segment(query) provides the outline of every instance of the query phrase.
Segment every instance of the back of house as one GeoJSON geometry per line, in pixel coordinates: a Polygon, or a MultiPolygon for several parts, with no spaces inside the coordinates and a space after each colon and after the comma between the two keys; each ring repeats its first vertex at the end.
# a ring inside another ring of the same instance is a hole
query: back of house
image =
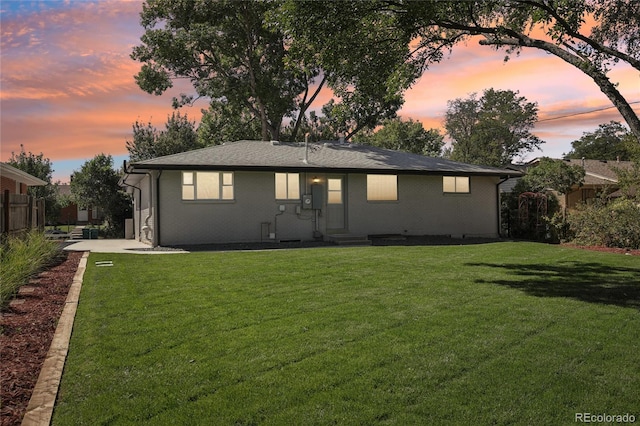
{"type": "Polygon", "coordinates": [[[256,141],[239,141],[129,164],[121,183],[133,196],[135,238],[155,246],[245,242],[333,240],[351,236],[366,237],[372,235],[432,235],[497,237],[499,232],[499,183],[510,177],[519,176],[521,172],[468,164],[368,146],[334,142],[308,144],[256,141]]]}

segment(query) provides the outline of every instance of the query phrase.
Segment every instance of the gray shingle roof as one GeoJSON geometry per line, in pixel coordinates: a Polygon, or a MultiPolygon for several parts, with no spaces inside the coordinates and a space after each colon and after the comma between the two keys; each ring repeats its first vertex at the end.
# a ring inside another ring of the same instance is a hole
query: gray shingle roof
{"type": "Polygon", "coordinates": [[[307,159],[305,163],[305,145],[301,143],[292,143],[253,141],[243,140],[138,162],[130,164],[135,169],[201,169],[242,170],[284,170],[311,171],[362,171],[396,173],[442,174],[494,175],[503,176],[521,174],[516,171],[468,164],[403,152],[356,144],[324,143],[310,143],[306,155],[307,159]]]}
{"type": "Polygon", "coordinates": [[[585,170],[585,176],[584,185],[610,185],[618,182],[618,177],[615,169],[619,169],[628,170],[632,168],[633,162],[629,161],[610,161],[586,159],[585,160],[577,159],[569,159],[564,161],[572,165],[577,165],[583,167],[585,170]]]}

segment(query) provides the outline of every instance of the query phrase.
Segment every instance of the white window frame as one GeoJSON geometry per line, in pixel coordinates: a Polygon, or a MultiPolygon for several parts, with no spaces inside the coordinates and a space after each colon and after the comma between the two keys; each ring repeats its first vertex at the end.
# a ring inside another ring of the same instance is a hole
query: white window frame
{"type": "Polygon", "coordinates": [[[367,174],[367,201],[372,202],[398,202],[398,175],[392,174],[367,174]],[[393,182],[392,196],[386,196],[380,189],[380,185],[390,185],[392,180],[393,182]]]}
{"type": "Polygon", "coordinates": [[[235,196],[234,181],[234,173],[223,171],[183,171],[181,177],[181,199],[184,201],[233,201],[235,196]],[[204,182],[201,182],[200,192],[198,186],[198,180],[204,180],[206,175],[218,175],[213,182],[214,195],[210,196],[203,195],[205,190],[204,186],[204,182]]]}
{"type": "Polygon", "coordinates": [[[275,200],[289,200],[300,201],[301,196],[300,173],[277,172],[274,174],[275,192],[275,200]]]}
{"type": "Polygon", "coordinates": [[[470,194],[471,190],[470,185],[470,176],[443,176],[443,193],[448,194],[470,194]]]}

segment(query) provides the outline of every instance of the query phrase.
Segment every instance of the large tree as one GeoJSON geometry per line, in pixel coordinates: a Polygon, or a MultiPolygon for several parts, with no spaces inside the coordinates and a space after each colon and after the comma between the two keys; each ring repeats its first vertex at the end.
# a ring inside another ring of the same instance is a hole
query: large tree
{"type": "Polygon", "coordinates": [[[92,159],[84,163],[79,170],[73,173],[71,181],[71,192],[73,200],[81,207],[99,207],[104,213],[108,231],[112,235],[121,237],[124,229],[124,219],[131,216],[131,199],[119,186],[120,173],[113,169],[113,159],[111,155],[99,154],[92,159]]]}
{"type": "Polygon", "coordinates": [[[208,110],[204,110],[200,124],[197,130],[197,135],[198,143],[203,146],[215,145],[230,141],[243,140],[253,140],[261,138],[261,124],[259,118],[255,117],[247,108],[241,105],[237,105],[218,103],[212,103],[208,110]]]}
{"type": "Polygon", "coordinates": [[[52,182],[53,166],[49,158],[45,157],[43,153],[35,154],[31,152],[25,152],[23,145],[18,153],[13,152],[7,163],[12,166],[40,179],[47,183],[43,186],[33,186],[28,188],[28,194],[36,198],[43,198],[45,201],[45,217],[48,223],[56,223],[61,209],[64,203],[58,198],[57,189],[58,183],[52,182]]]}
{"type": "Polygon", "coordinates": [[[635,154],[640,152],[640,148],[637,143],[632,142],[632,136],[627,128],[620,123],[612,120],[610,123],[599,125],[598,129],[592,132],[585,132],[581,138],[571,143],[572,149],[569,153],[565,154],[566,158],[578,159],[582,158],[602,160],[631,160],[635,154]]]}
{"type": "MultiPolygon", "coordinates": [[[[628,101],[607,74],[614,63],[623,62],[640,71],[640,2],[635,0],[506,0],[446,1],[376,0],[368,2],[323,2],[287,0],[291,16],[289,22],[299,23],[308,40],[315,41],[322,47],[337,46],[335,52],[345,64],[362,62],[367,54],[366,49],[349,49],[350,45],[360,46],[363,41],[345,38],[342,33],[334,31],[334,27],[340,28],[342,22],[356,23],[352,31],[359,34],[374,31],[376,22],[382,21],[396,28],[396,39],[409,38],[413,54],[405,61],[425,69],[432,62],[441,60],[444,54],[458,44],[479,38],[479,44],[507,52],[506,58],[525,49],[537,49],[556,56],[589,76],[619,111],[638,141],[640,141],[640,120],[628,101]],[[366,11],[366,19],[357,19],[362,10],[366,11]],[[355,7],[349,3],[358,3],[355,7]]],[[[370,48],[376,49],[376,39],[370,48]]]]}
{"type": "Polygon", "coordinates": [[[183,152],[199,148],[203,146],[197,136],[195,121],[189,121],[187,115],[182,115],[178,112],[174,112],[168,119],[164,130],[160,131],[153,126],[150,122],[146,124],[136,121],[133,125],[133,138],[131,141],[127,140],[126,145],[131,161],[139,161],[166,155],[183,152]]]}
{"type": "Polygon", "coordinates": [[[476,94],[472,94],[466,99],[456,99],[449,102],[448,108],[445,119],[445,127],[449,135],[453,139],[451,159],[469,163],[496,166],[503,166],[509,163],[517,156],[539,147],[542,141],[530,132],[537,119],[537,105],[527,101],[525,97],[518,96],[518,92],[489,89],[484,91],[483,96],[478,98],[476,94]]]}
{"type": "Polygon", "coordinates": [[[273,25],[282,30],[291,49],[306,58],[313,58],[320,68],[333,95],[332,99],[322,107],[322,125],[348,140],[362,129],[373,129],[384,120],[395,118],[404,101],[403,94],[422,72],[422,65],[411,60],[411,34],[398,30],[399,25],[398,16],[390,13],[381,13],[376,2],[349,1],[345,2],[326,1],[318,2],[301,2],[282,0],[272,3],[280,5],[272,16],[273,25]]]}
{"type": "Polygon", "coordinates": [[[427,156],[438,157],[442,155],[442,149],[444,145],[444,136],[436,129],[432,129],[426,130],[420,122],[412,120],[390,119],[383,122],[380,128],[367,134],[358,135],[354,140],[355,142],[368,144],[384,148],[409,152],[427,156]]]}
{"type": "MultiPolygon", "coordinates": [[[[211,0],[149,0],[144,3],[140,21],[145,30],[141,44],[133,49],[132,58],[144,63],[136,79],[138,85],[148,93],[160,94],[172,86],[176,79],[190,79],[198,97],[208,98],[216,115],[216,121],[227,122],[236,118],[231,112],[244,111],[259,120],[262,140],[280,139],[280,132],[286,120],[294,120],[290,137],[296,140],[300,124],[305,120],[307,111],[322,89],[329,84],[336,98],[331,110],[338,129],[352,133],[363,127],[377,124],[379,116],[393,116],[402,103],[402,92],[413,78],[404,71],[408,66],[395,60],[408,50],[406,43],[387,43],[371,53],[369,58],[358,70],[342,69],[338,63],[332,63],[324,55],[311,51],[302,43],[294,43],[293,32],[287,32],[281,22],[286,21],[286,9],[282,9],[280,1],[261,2],[230,0],[217,1],[211,0]],[[319,59],[331,63],[330,67],[320,67],[319,59]],[[380,66],[382,61],[394,64],[392,68],[380,66]]],[[[174,100],[176,106],[193,100],[193,96],[183,96],[181,100],[174,100]]]]}

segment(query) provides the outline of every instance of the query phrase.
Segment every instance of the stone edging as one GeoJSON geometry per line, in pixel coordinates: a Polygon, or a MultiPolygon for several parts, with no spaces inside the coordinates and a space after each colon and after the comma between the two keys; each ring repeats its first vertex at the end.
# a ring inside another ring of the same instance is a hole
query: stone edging
{"type": "Polygon", "coordinates": [[[42,426],[50,424],[65,362],[81,289],[89,252],[85,252],[81,258],[70,289],[50,347],[44,362],[28,405],[22,422],[22,426],[42,426]]]}

